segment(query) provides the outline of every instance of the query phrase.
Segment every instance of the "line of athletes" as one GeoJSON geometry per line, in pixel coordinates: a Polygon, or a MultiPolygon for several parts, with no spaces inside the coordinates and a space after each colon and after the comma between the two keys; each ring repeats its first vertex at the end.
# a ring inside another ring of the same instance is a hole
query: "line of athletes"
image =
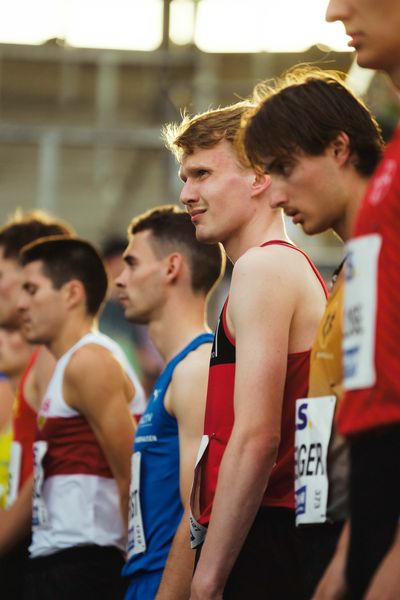
{"type": "MultiPolygon", "coordinates": [[[[12,461],[19,464],[20,482],[11,479],[10,491],[19,490],[0,517],[1,586],[20,587],[13,597],[38,599],[109,598],[175,600],[345,598],[399,598],[399,399],[396,302],[400,249],[395,226],[399,221],[398,137],[390,144],[382,161],[383,143],[376,119],[335,73],[297,68],[272,87],[257,87],[253,100],[210,111],[165,128],[165,140],[179,161],[184,211],[168,205],[136,217],[130,225],[124,270],[116,281],[127,320],[144,323],[166,363],[137,427],[132,416],[145,408],[139,381],[114,343],[94,330],[95,318],[106,294],[107,276],[94,246],[73,236],[65,225],[34,214],[7,223],[0,232],[2,355],[16,356],[23,345],[28,368],[8,367],[19,381],[12,461]],[[332,228],[347,245],[345,269],[338,268],[328,302],[325,285],[309,258],[286,237],[281,208],[310,235],[332,228]],[[225,269],[220,242],[234,266],[229,294],[212,338],[204,319],[208,296],[225,269]],[[36,439],[24,440],[25,422],[38,410],[36,439]],[[343,398],[342,340],[343,312],[350,323],[344,346],[346,393],[343,398]],[[29,464],[33,444],[33,473],[29,464]],[[357,312],[357,328],[350,319],[357,312]]],[[[368,0],[347,0],[354,5],[368,0]]]]}

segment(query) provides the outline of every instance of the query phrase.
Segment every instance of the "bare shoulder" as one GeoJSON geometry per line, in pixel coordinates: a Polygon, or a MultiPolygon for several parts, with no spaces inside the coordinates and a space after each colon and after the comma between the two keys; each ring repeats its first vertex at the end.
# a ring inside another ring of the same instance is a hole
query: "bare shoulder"
{"type": "Polygon", "coordinates": [[[71,374],[80,374],[81,376],[96,369],[96,374],[101,376],[103,369],[121,369],[121,365],[110,350],[98,344],[86,344],[75,351],[72,356],[66,369],[71,374]]]}
{"type": "Polygon", "coordinates": [[[93,392],[95,390],[103,390],[103,392],[118,387],[125,382],[126,376],[121,365],[111,352],[106,348],[97,344],[87,344],[74,352],[65,370],[64,377],[64,385],[71,386],[76,389],[85,390],[89,389],[93,392]]]}
{"type": "Polygon", "coordinates": [[[212,343],[206,343],[201,345],[186,356],[176,367],[172,379],[172,383],[184,382],[188,380],[191,381],[195,377],[202,374],[205,370],[208,372],[212,343]]]}
{"type": "Polygon", "coordinates": [[[174,371],[169,388],[165,403],[168,410],[179,417],[180,410],[184,408],[187,403],[190,403],[193,407],[193,403],[198,397],[201,402],[205,401],[206,392],[212,343],[204,343],[195,350],[189,353],[177,366],[174,371]]]}
{"type": "Polygon", "coordinates": [[[244,273],[252,274],[257,277],[261,274],[279,274],[282,279],[287,279],[292,278],[296,279],[309,273],[315,277],[314,271],[309,261],[303,253],[294,247],[290,247],[282,244],[273,244],[266,247],[254,247],[250,249],[239,258],[234,266],[233,273],[241,275],[244,273]]]}

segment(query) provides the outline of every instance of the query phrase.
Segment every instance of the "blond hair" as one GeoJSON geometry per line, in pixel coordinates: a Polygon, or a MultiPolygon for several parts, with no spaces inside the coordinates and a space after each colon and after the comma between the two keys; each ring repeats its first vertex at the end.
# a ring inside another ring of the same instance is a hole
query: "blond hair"
{"type": "Polygon", "coordinates": [[[225,140],[234,145],[238,133],[240,129],[242,119],[247,111],[254,107],[250,101],[242,101],[222,108],[212,109],[191,117],[186,113],[183,114],[181,123],[171,123],[164,126],[162,132],[162,136],[168,149],[169,149],[180,163],[184,157],[191,154],[198,148],[204,149],[211,148],[217,145],[220,141],[225,140]]]}

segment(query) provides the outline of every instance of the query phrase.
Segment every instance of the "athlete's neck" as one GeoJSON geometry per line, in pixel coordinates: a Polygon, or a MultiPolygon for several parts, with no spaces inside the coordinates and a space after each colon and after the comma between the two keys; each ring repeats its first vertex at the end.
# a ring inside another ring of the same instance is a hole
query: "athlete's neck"
{"type": "Polygon", "coordinates": [[[91,317],[78,323],[70,323],[70,326],[63,329],[59,336],[51,341],[46,345],[57,360],[62,356],[83,337],[95,329],[95,320],[91,317]]]}
{"type": "Polygon", "coordinates": [[[234,238],[223,242],[224,247],[227,255],[233,264],[246,252],[251,248],[259,246],[266,242],[273,240],[281,240],[291,243],[286,231],[283,219],[281,214],[271,212],[272,218],[267,220],[263,219],[257,219],[251,222],[246,226],[242,228],[234,238]]]}
{"type": "Polygon", "coordinates": [[[201,334],[210,331],[205,322],[205,301],[203,296],[193,299],[191,303],[174,303],[174,307],[170,304],[159,318],[152,320],[148,325],[149,336],[165,362],[169,361],[187,345],[192,339],[201,334]]]}

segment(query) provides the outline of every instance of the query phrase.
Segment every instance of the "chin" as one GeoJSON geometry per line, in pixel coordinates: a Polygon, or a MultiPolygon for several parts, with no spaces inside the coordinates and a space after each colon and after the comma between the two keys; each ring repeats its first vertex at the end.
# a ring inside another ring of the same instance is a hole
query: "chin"
{"type": "Polygon", "coordinates": [[[196,229],[196,238],[200,243],[209,244],[213,244],[217,243],[221,241],[220,239],[217,239],[209,233],[196,229]]]}
{"type": "Polygon", "coordinates": [[[321,233],[326,230],[325,228],[321,226],[304,223],[302,223],[301,226],[304,232],[308,235],[313,235],[321,233]]]}
{"type": "Polygon", "coordinates": [[[149,323],[149,319],[146,316],[146,315],[134,313],[135,312],[125,312],[124,316],[127,321],[133,323],[142,325],[146,325],[149,323]]]}

